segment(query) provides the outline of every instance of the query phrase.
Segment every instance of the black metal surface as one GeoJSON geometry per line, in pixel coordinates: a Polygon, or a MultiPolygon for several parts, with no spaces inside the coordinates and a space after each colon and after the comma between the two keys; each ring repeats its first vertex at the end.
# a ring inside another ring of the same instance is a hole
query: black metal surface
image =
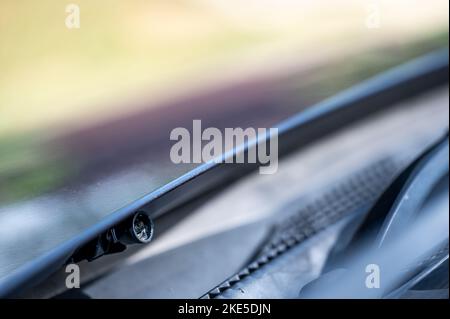
{"type": "MultiPolygon", "coordinates": [[[[425,57],[363,83],[331,99],[319,104],[279,125],[279,146],[280,156],[286,155],[291,151],[308,145],[327,135],[334,133],[349,124],[390,108],[394,103],[418,94],[432,88],[448,82],[448,51],[441,52],[425,57]]],[[[139,210],[146,211],[152,218],[156,218],[212,188],[226,184],[257,168],[257,166],[248,164],[234,165],[207,163],[193,170],[188,173],[112,214],[97,224],[90,227],[80,234],[31,262],[19,268],[14,272],[0,280],[0,297],[9,296],[23,288],[43,280],[65,262],[78,249],[93,239],[112,228],[132,214],[139,210]]],[[[238,150],[226,155],[233,156],[238,150]]]]}
{"type": "Polygon", "coordinates": [[[446,160],[445,152],[448,151],[448,137],[447,135],[438,141],[406,168],[386,190],[362,222],[357,229],[353,229],[354,234],[350,245],[359,243],[379,233],[379,237],[380,245],[386,234],[392,225],[388,220],[400,219],[405,221],[411,218],[410,214],[417,214],[417,212],[434,186],[448,174],[448,155],[446,160]],[[408,190],[415,185],[415,197],[408,196],[408,190]],[[438,151],[440,156],[430,162],[438,151]],[[396,212],[402,207],[400,215],[396,212]],[[404,207],[406,202],[410,207],[404,207]],[[391,216],[387,217],[390,211],[391,216]],[[404,200],[407,196],[407,201],[404,200]]]}
{"type": "Polygon", "coordinates": [[[449,150],[448,135],[426,151],[415,161],[404,170],[383,194],[368,212],[362,223],[357,227],[355,232],[347,228],[343,233],[353,232],[356,234],[346,247],[332,253],[324,268],[324,274],[302,290],[302,297],[311,298],[353,298],[363,297],[368,298],[386,296],[397,297],[409,287],[415,285],[438,265],[448,259],[448,229],[445,241],[428,242],[424,245],[420,237],[429,234],[417,233],[415,241],[407,243],[402,243],[402,247],[409,244],[411,250],[403,256],[402,260],[397,262],[394,267],[388,268],[394,261],[387,259],[385,249],[395,250],[399,242],[415,228],[419,229],[427,213],[434,209],[427,209],[426,202],[443,193],[448,193],[449,150]],[[357,269],[359,264],[384,264],[385,277],[389,278],[381,291],[371,294],[368,289],[352,284],[337,289],[333,287],[341,285],[345,282],[345,278],[357,269]],[[332,287],[337,295],[328,292],[326,286],[332,287]],[[425,247],[415,250],[415,245],[425,247]],[[394,292],[396,285],[402,286],[394,292]]]}
{"type": "MultiPolygon", "coordinates": [[[[222,296],[225,291],[232,288],[225,296],[233,298],[234,295],[246,297],[246,294],[235,288],[235,285],[278,258],[303,243],[320,232],[346,218],[359,214],[370,207],[395,176],[399,169],[398,164],[388,160],[384,160],[355,173],[346,180],[326,191],[314,201],[303,206],[299,211],[280,223],[268,243],[262,249],[258,257],[240,272],[234,275],[207,293],[201,298],[214,298],[222,296]]],[[[292,274],[297,273],[293,269],[292,274]]],[[[253,279],[258,280],[256,275],[253,279]]],[[[265,296],[270,297],[269,293],[265,296]]]]}

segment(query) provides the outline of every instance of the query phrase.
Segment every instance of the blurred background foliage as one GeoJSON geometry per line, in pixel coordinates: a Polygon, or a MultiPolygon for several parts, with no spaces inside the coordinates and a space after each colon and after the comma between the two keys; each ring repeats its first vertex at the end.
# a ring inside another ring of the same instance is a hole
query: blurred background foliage
{"type": "Polygon", "coordinates": [[[67,29],[64,22],[67,15],[64,1],[48,0],[34,1],[1,0],[0,8],[0,204],[39,194],[63,186],[66,181],[82,170],[83,163],[65,154],[65,150],[53,147],[51,139],[76,129],[91,126],[138,111],[143,107],[157,107],[157,102],[254,76],[295,67],[306,71],[291,79],[287,93],[309,105],[391,67],[420,55],[448,45],[448,1],[431,0],[387,1],[327,1],[261,0],[257,1],[219,0],[164,0],[102,1],[82,0],[72,1],[80,7],[81,29],[67,29]],[[380,26],[374,29],[367,28],[366,23],[372,3],[379,7],[380,26]],[[144,100],[153,103],[129,103],[144,100]]]}

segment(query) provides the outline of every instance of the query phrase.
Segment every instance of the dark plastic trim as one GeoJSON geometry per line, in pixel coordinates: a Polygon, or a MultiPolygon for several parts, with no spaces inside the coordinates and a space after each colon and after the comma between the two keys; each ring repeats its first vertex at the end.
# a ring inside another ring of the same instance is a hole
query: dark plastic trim
{"type": "MultiPolygon", "coordinates": [[[[448,83],[448,48],[425,56],[381,74],[316,105],[298,114],[279,124],[279,153],[280,157],[314,142],[352,123],[363,119],[375,113],[392,108],[396,102],[412,97],[430,89],[448,83]]],[[[66,262],[75,251],[139,210],[147,212],[152,219],[156,218],[212,188],[226,184],[257,168],[258,164],[228,164],[209,162],[198,167],[128,205],[116,211],[71,239],[59,245],[47,253],[20,267],[11,274],[0,279],[0,297],[11,297],[23,289],[37,284],[49,276],[66,262]]],[[[224,155],[233,156],[239,151],[247,151],[251,144],[224,155]]]]}

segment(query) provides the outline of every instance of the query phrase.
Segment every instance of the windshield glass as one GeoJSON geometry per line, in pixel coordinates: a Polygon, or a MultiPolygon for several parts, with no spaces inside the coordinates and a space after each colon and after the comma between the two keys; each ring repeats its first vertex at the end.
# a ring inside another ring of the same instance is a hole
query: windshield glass
{"type": "Polygon", "coordinates": [[[269,127],[319,101],[393,66],[448,45],[448,2],[435,0],[423,1],[341,1],[303,1],[281,0],[245,1],[229,0],[213,1],[203,0],[107,1],[77,0],[75,10],[58,1],[23,2],[9,0],[0,2],[0,241],[0,278],[80,232],[109,214],[176,178],[199,164],[175,164],[169,159],[171,130],[176,127],[191,128],[193,119],[201,119],[203,127],[269,127]]]}

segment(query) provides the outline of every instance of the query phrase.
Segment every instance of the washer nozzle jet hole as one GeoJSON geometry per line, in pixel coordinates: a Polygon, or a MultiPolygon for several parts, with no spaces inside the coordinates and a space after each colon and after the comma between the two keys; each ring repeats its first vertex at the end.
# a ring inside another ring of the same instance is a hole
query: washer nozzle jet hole
{"type": "Polygon", "coordinates": [[[147,243],[151,241],[153,236],[153,232],[154,226],[152,221],[148,215],[145,212],[139,211],[129,218],[118,227],[114,229],[115,236],[116,236],[118,241],[126,245],[130,244],[139,243],[147,243]]]}

